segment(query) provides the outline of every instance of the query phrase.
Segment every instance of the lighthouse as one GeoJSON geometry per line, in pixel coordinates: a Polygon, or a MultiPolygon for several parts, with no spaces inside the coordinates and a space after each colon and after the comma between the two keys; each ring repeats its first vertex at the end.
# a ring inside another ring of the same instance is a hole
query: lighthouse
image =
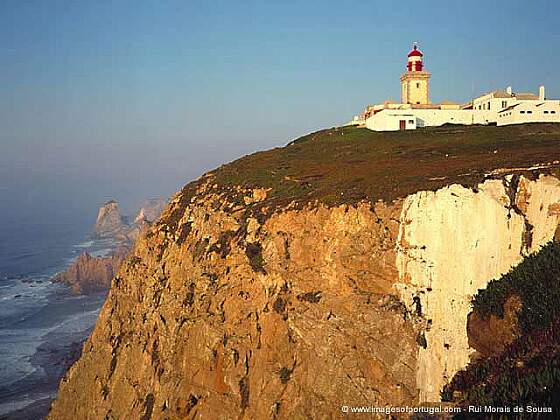
{"type": "Polygon", "coordinates": [[[401,77],[401,103],[416,105],[426,105],[430,104],[429,95],[429,81],[431,74],[424,70],[423,55],[414,42],[413,48],[408,55],[407,68],[401,77]]]}

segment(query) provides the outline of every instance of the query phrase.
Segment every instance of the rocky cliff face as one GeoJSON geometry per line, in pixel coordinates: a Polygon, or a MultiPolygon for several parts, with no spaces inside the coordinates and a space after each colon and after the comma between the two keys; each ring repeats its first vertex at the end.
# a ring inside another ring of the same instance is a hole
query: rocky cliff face
{"type": "Polygon", "coordinates": [[[427,322],[426,347],[419,350],[417,378],[421,401],[437,401],[444,384],[460,369],[468,363],[471,350],[469,346],[466,327],[471,297],[491,280],[506,272],[526,255],[537,250],[552,238],[559,223],[560,183],[556,177],[541,176],[533,180],[517,175],[509,175],[501,179],[485,181],[474,190],[455,185],[433,192],[420,192],[406,198],[403,205],[397,250],[397,262],[400,280],[396,286],[403,301],[411,308],[417,308],[427,322]]]}
{"type": "MultiPolygon", "coordinates": [[[[415,373],[418,334],[403,305],[391,296],[391,280],[396,278],[394,242],[398,227],[398,210],[379,205],[375,209],[367,205],[285,211],[264,221],[245,217],[243,204],[234,204],[206,183],[190,201],[186,194],[179,195],[147,237],[141,238],[114,283],[98,325],[81,358],[62,385],[61,397],[53,409],[52,418],[63,418],[68,415],[103,417],[108,413],[115,417],[185,417],[195,412],[210,417],[247,413],[249,417],[298,416],[339,411],[334,405],[362,401],[397,404],[416,400],[415,373]],[[79,388],[90,390],[81,396],[89,401],[78,401],[79,388]]],[[[264,195],[262,191],[237,191],[249,201],[264,195]]]]}
{"type": "Polygon", "coordinates": [[[165,208],[167,204],[167,200],[162,198],[152,198],[144,201],[141,205],[140,209],[135,217],[134,222],[136,224],[141,224],[147,222],[153,222],[158,218],[165,208]]]}
{"type": "Polygon", "coordinates": [[[128,248],[120,247],[112,255],[105,257],[95,257],[85,253],[81,254],[68,269],[54,276],[52,280],[53,282],[66,284],[71,287],[72,291],[77,294],[85,294],[98,292],[108,289],[115,274],[116,274],[128,252],[128,248]]]}
{"type": "Polygon", "coordinates": [[[128,223],[121,213],[117,202],[112,200],[103,205],[99,210],[93,233],[95,238],[104,239],[109,238],[113,239],[114,238],[120,241],[127,241],[127,232],[129,228],[128,223]]]}
{"type": "Polygon", "coordinates": [[[133,223],[129,224],[126,218],[121,213],[117,202],[112,200],[106,203],[99,209],[97,219],[93,231],[93,238],[98,239],[108,239],[114,241],[119,245],[106,257],[95,257],[85,253],[80,255],[66,270],[55,275],[51,281],[69,285],[74,293],[79,294],[93,293],[108,289],[114,276],[118,270],[133,243],[142,232],[146,231],[153,222],[158,218],[166,204],[166,200],[159,198],[145,200],[137,214],[133,223]]]}
{"type": "MultiPolygon", "coordinates": [[[[94,332],[84,346],[82,356],[61,383],[59,396],[52,407],[51,418],[287,418],[339,416],[341,405],[400,405],[439,400],[440,388],[469,361],[471,352],[466,331],[471,295],[553,237],[559,222],[560,184],[555,162],[533,169],[507,169],[468,176],[482,181],[462,185],[434,171],[426,181],[430,188],[403,195],[399,179],[381,185],[390,200],[340,200],[343,196],[363,197],[359,188],[339,178],[340,190],[326,192],[326,175],[316,162],[306,162],[318,175],[286,176],[276,184],[262,188],[226,185],[224,172],[234,179],[241,164],[204,177],[177,193],[161,217],[136,244],[115,279],[94,332]],[[286,202],[281,194],[328,198],[286,202]]],[[[351,140],[346,138],[328,159],[349,159],[351,140]]],[[[409,140],[397,145],[398,155],[406,154],[406,147],[420,147],[409,140]]],[[[413,174],[405,173],[407,190],[420,181],[413,174]]],[[[423,151],[425,166],[442,153],[423,151]]],[[[526,151],[511,158],[518,162],[535,157],[526,151]]],[[[270,169],[272,178],[294,162],[270,169]]],[[[454,168],[461,180],[465,169],[454,168]]],[[[466,153],[473,154],[473,146],[466,144],[466,153]]],[[[271,166],[270,154],[265,157],[266,166],[271,166]]],[[[246,167],[255,168],[254,160],[246,167]]],[[[286,148],[291,157],[294,149],[286,148]]]]}
{"type": "MultiPolygon", "coordinates": [[[[390,206],[363,204],[330,208],[320,206],[281,212],[263,220],[244,216],[244,205],[229,202],[207,183],[191,197],[178,195],[157,226],[141,239],[116,280],[91,339],[86,343],[82,357],[61,386],[61,396],[53,407],[52,418],[91,414],[95,417],[158,416],[182,417],[193,413],[228,416],[234,412],[255,418],[275,416],[332,415],[344,404],[400,404],[439,400],[440,387],[467,363],[470,351],[465,330],[470,298],[477,289],[518,262],[523,255],[551,238],[559,222],[554,203],[560,202],[560,183],[555,177],[520,178],[515,191],[510,192],[512,177],[482,183],[476,191],[456,185],[433,192],[420,192],[390,206]],[[493,262],[488,266],[479,263],[484,257],[493,262]],[[528,243],[528,225],[534,234],[528,243]],[[525,211],[517,214],[511,203],[525,211]],[[85,396],[79,390],[91,390],[85,396]]],[[[237,191],[250,202],[263,191],[237,191]]]]}
{"type": "Polygon", "coordinates": [[[160,198],[153,198],[144,201],[140,209],[130,224],[128,218],[122,215],[118,203],[113,200],[106,203],[99,209],[97,219],[93,231],[94,238],[99,239],[111,239],[125,246],[130,246],[138,237],[151,223],[157,219],[165,207],[167,200],[160,198]]]}

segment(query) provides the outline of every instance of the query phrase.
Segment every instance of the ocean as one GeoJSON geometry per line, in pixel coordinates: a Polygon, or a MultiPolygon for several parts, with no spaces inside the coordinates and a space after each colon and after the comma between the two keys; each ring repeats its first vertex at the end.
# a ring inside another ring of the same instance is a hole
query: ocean
{"type": "Polygon", "coordinates": [[[74,296],[65,285],[51,283],[51,277],[71,264],[75,257],[85,251],[98,255],[105,255],[113,248],[113,243],[86,240],[91,227],[91,215],[74,218],[25,216],[12,215],[3,219],[0,227],[0,419],[41,419],[47,414],[51,401],[56,395],[59,381],[73,361],[79,356],[83,342],[91,332],[105,298],[105,293],[86,296],[74,296]]]}

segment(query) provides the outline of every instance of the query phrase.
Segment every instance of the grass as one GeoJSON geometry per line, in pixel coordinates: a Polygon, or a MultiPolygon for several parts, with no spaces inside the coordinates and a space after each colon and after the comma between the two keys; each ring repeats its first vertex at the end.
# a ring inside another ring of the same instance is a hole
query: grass
{"type": "Polygon", "coordinates": [[[553,241],[542,248],[538,253],[528,256],[519,264],[499,279],[490,281],[485,289],[481,289],[473,298],[473,309],[480,316],[486,319],[492,314],[500,317],[504,316],[503,310],[504,304],[509,297],[515,295],[521,298],[523,309],[519,316],[519,324],[523,331],[527,333],[536,329],[546,328],[554,318],[560,317],[560,244],[553,241]]]}
{"type": "MultiPolygon", "coordinates": [[[[160,219],[157,225],[166,225],[166,229],[176,231],[179,222],[200,184],[210,182],[230,205],[243,205],[244,193],[236,191],[235,187],[270,189],[266,200],[246,206],[245,217],[256,217],[261,223],[278,209],[293,201],[297,207],[316,201],[329,205],[352,204],[363,200],[373,202],[380,200],[390,202],[421,190],[435,190],[454,183],[472,187],[484,180],[487,174],[495,169],[529,167],[536,164],[560,160],[560,124],[525,124],[504,127],[486,126],[447,126],[395,132],[375,132],[364,128],[350,127],[331,128],[306,135],[282,147],[249,155],[222,166],[184,187],[173,210],[167,216],[160,219]]],[[[554,165],[546,171],[560,175],[560,165],[554,165]]],[[[530,171],[525,171],[524,175],[535,175],[530,171]]]]}
{"type": "Polygon", "coordinates": [[[330,204],[354,202],[364,199],[391,201],[423,189],[435,190],[451,183],[474,185],[482,180],[485,174],[497,168],[512,167],[526,167],[560,158],[560,124],[528,124],[502,127],[488,126],[452,126],[395,132],[374,132],[364,128],[346,127],[324,130],[301,137],[284,147],[256,153],[222,166],[212,172],[218,184],[225,186],[262,187],[271,188],[268,204],[280,204],[292,201],[305,202],[317,200],[330,204]]]}

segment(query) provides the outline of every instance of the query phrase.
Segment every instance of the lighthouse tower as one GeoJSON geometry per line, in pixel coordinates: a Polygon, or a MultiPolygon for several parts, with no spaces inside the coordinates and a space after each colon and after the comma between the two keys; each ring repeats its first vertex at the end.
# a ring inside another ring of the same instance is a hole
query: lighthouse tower
{"type": "Polygon", "coordinates": [[[401,76],[401,103],[416,105],[426,105],[430,104],[429,95],[429,81],[431,74],[423,69],[423,55],[420,50],[419,51],[415,42],[413,48],[408,55],[407,71],[401,76]]]}

